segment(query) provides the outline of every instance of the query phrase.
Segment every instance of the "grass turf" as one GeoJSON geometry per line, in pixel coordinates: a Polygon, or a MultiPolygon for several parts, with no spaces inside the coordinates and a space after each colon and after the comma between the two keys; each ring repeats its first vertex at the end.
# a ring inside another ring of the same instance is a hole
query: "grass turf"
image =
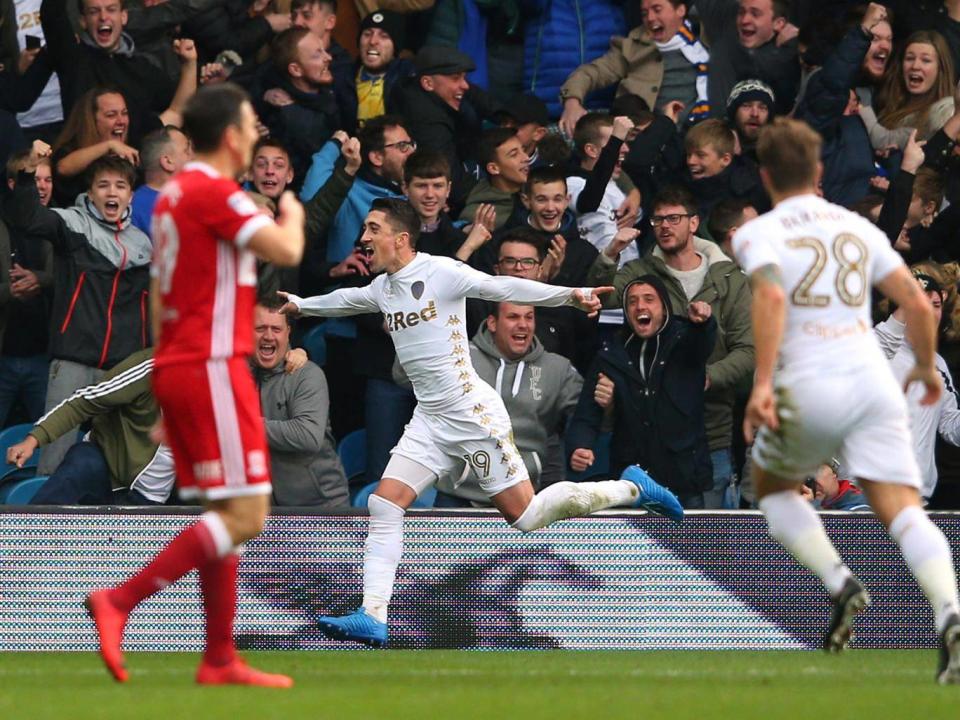
{"type": "Polygon", "coordinates": [[[192,682],[197,655],[165,653],[128,654],[129,684],[113,684],[93,653],[0,653],[0,718],[83,720],[93,718],[188,720],[293,718],[417,718],[654,718],[720,720],[819,718],[951,718],[960,704],[960,687],[938,687],[933,681],[935,651],[852,651],[836,658],[813,652],[656,651],[576,652],[339,651],[335,652],[249,652],[244,655],[255,667],[293,675],[297,685],[290,691],[227,687],[198,687],[192,682]]]}

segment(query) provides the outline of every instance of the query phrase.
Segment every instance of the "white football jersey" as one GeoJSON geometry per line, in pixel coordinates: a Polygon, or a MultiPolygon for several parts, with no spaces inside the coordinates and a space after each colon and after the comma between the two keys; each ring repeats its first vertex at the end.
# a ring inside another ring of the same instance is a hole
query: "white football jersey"
{"type": "Polygon", "coordinates": [[[412,384],[418,402],[423,410],[432,413],[471,411],[477,404],[477,396],[487,390],[498,400],[497,396],[475,373],[470,356],[468,331],[466,327],[465,298],[556,306],[568,304],[572,297],[572,289],[508,276],[489,276],[455,260],[419,252],[411,262],[396,273],[378,275],[367,287],[336,290],[328,294],[303,299],[290,296],[304,315],[337,316],[381,312],[396,349],[398,359],[412,384]]]}
{"type": "Polygon", "coordinates": [[[904,263],[884,234],[864,218],[813,195],[792,197],[778,204],[773,210],[747,223],[733,237],[733,251],[747,275],[766,265],[775,265],[781,270],[786,296],[786,328],[780,352],[780,364],[787,368],[831,371],[852,370],[865,364],[886,364],[872,331],[871,312],[871,288],[904,263]]]}

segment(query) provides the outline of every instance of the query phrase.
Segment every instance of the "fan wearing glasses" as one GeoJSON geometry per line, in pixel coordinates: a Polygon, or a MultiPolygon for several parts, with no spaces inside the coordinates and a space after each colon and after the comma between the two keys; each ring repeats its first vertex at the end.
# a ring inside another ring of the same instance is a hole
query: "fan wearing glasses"
{"type": "MultiPolygon", "coordinates": [[[[579,312],[569,313],[572,308],[557,308],[535,307],[535,334],[547,352],[552,352],[566,357],[582,372],[588,367],[599,346],[595,320],[579,312]]],[[[499,242],[494,274],[544,281],[544,262],[548,254],[546,236],[533,228],[520,226],[506,231],[499,242]]],[[[468,322],[471,334],[477,330],[489,313],[490,307],[485,303],[472,304],[468,300],[468,322]]]]}

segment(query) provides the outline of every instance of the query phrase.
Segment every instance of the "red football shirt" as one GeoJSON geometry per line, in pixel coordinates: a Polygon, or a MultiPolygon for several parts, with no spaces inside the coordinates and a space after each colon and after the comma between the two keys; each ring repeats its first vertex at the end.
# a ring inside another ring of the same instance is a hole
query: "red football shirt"
{"type": "Polygon", "coordinates": [[[163,308],[161,337],[155,353],[156,365],[250,356],[253,350],[253,319],[257,280],[255,256],[244,247],[257,230],[274,221],[259,212],[257,207],[234,180],[223,176],[207,164],[192,162],[165,185],[155,206],[152,224],[154,256],[150,274],[158,279],[163,308]]]}

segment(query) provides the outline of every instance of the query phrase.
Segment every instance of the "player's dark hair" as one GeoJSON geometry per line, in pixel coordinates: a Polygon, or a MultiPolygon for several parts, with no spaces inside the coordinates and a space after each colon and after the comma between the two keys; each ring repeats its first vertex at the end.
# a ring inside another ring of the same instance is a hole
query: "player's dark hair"
{"type": "Polygon", "coordinates": [[[88,168],[86,175],[88,181],[87,187],[92,188],[97,178],[101,175],[109,172],[117,174],[124,178],[132,190],[136,183],[136,168],[128,161],[116,155],[111,154],[107,154],[93,161],[88,168]]]}
{"type": "Polygon", "coordinates": [[[413,178],[430,179],[442,177],[449,181],[451,177],[451,172],[449,162],[443,154],[433,150],[421,148],[409,155],[405,161],[403,178],[405,183],[409,184],[413,178]]]}
{"type": "Polygon", "coordinates": [[[420,219],[413,207],[405,200],[394,198],[376,198],[371,205],[371,211],[379,211],[383,212],[394,231],[398,233],[406,232],[410,239],[410,246],[415,249],[420,233],[420,219]]]}
{"type": "Polygon", "coordinates": [[[533,194],[533,186],[540,184],[547,184],[559,182],[563,184],[565,191],[567,187],[567,176],[564,168],[557,165],[546,165],[534,168],[529,171],[528,175],[523,187],[523,194],[529,197],[533,194]]]}
{"type": "Polygon", "coordinates": [[[357,134],[361,145],[361,156],[363,164],[369,164],[368,156],[370,152],[385,152],[385,132],[388,128],[397,127],[406,128],[404,117],[394,114],[377,117],[367,121],[357,134]]]}
{"type": "Polygon", "coordinates": [[[242,104],[251,100],[243,89],[231,82],[202,86],[188,101],[184,110],[182,129],[191,140],[197,153],[206,153],[215,151],[220,145],[224,133],[229,126],[240,127],[242,121],[241,110],[242,104]]]}
{"type": "Polygon", "coordinates": [[[689,215],[698,215],[698,207],[693,196],[687,189],[682,186],[676,185],[668,186],[655,195],[651,206],[651,210],[655,215],[658,208],[665,206],[682,206],[689,215]]]}
{"type": "Polygon", "coordinates": [[[532,246],[536,251],[537,257],[541,262],[545,259],[547,252],[547,246],[543,234],[527,226],[518,226],[507,231],[500,240],[497,249],[497,256],[499,259],[500,250],[505,243],[520,243],[532,246]]]}
{"type": "Polygon", "coordinates": [[[481,166],[485,169],[488,163],[495,163],[497,160],[497,149],[516,135],[516,129],[508,127],[498,127],[488,129],[481,133],[480,139],[477,148],[477,158],[481,166]]]}

